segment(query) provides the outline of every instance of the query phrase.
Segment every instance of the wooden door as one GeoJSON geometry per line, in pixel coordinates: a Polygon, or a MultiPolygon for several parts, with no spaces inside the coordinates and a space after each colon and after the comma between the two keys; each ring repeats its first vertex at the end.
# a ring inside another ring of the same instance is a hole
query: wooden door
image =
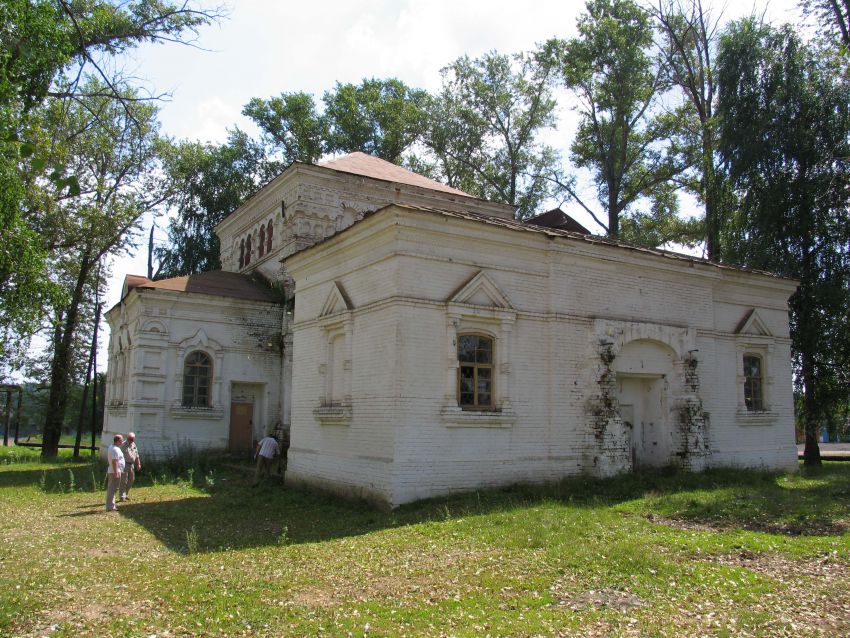
{"type": "Polygon", "coordinates": [[[252,450],[253,442],[253,403],[232,403],[231,407],[229,441],[228,450],[231,452],[243,452],[252,450]]]}

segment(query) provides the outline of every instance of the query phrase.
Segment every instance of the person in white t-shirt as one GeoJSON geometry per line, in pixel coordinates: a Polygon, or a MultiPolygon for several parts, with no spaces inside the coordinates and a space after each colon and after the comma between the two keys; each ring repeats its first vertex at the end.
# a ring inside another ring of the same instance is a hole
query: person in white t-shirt
{"type": "Polygon", "coordinates": [[[120,486],[122,474],[125,467],[125,461],[124,454],[120,447],[123,441],[123,436],[120,434],[116,434],[113,439],[113,444],[107,449],[107,463],[108,461],[107,476],[106,511],[116,511],[115,496],[120,486]]]}
{"type": "Polygon", "coordinates": [[[254,485],[258,485],[262,475],[269,479],[271,475],[271,468],[273,459],[280,453],[280,448],[276,439],[272,435],[268,435],[258,442],[255,457],[257,462],[254,485]]]}

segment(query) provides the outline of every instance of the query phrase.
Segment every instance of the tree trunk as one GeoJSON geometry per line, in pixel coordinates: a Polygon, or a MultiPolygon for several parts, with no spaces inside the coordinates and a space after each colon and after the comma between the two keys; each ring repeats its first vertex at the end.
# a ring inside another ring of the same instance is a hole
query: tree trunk
{"type": "Polygon", "coordinates": [[[18,391],[18,396],[15,413],[15,421],[14,440],[14,444],[17,445],[19,438],[19,433],[20,419],[22,403],[23,391],[23,387],[20,387],[18,391]]]}
{"type": "Polygon", "coordinates": [[[703,130],[702,166],[705,211],[707,259],[718,262],[721,258],[719,238],[720,224],[716,174],[714,164],[712,132],[704,125],[703,130]]]}
{"type": "Polygon", "coordinates": [[[84,296],[86,282],[92,265],[89,261],[88,253],[84,253],[80,265],[80,269],[70,303],[65,314],[65,321],[62,335],[56,346],[51,364],[50,391],[43,432],[41,457],[45,459],[55,458],[58,454],[59,445],[67,404],[71,373],[74,334],[76,330],[79,316],[79,308],[84,296]]]}
{"type": "Polygon", "coordinates": [[[619,212],[617,203],[617,196],[613,189],[609,187],[608,218],[608,236],[615,239],[619,238],[619,212]]]}
{"type": "Polygon", "coordinates": [[[79,458],[85,415],[85,411],[92,374],[93,365],[97,343],[97,336],[100,308],[99,303],[97,303],[96,308],[93,332],[84,386],[80,407],[74,450],[73,454],[75,458],[79,458]]]}
{"type": "Polygon", "coordinates": [[[814,372],[809,353],[802,353],[801,373],[803,377],[804,399],[804,412],[803,416],[805,436],[804,457],[804,464],[808,466],[818,466],[822,464],[818,440],[819,423],[814,386],[814,372]]]}
{"type": "MultiPolygon", "coordinates": [[[[96,455],[96,433],[100,428],[97,427],[98,419],[98,394],[99,388],[97,368],[97,352],[98,332],[96,327],[94,336],[93,353],[93,368],[94,372],[93,381],[91,424],[91,437],[92,455],[96,455]]],[[[99,300],[96,306],[96,314],[95,325],[97,326],[99,322],[101,307],[99,300]]]]}
{"type": "Polygon", "coordinates": [[[6,393],[6,403],[4,424],[4,439],[3,443],[5,447],[9,445],[9,435],[11,415],[12,395],[12,390],[7,388],[6,393]]]}
{"type": "Polygon", "coordinates": [[[149,236],[148,247],[147,270],[147,277],[150,281],[154,276],[153,266],[154,244],[154,232],[156,227],[156,223],[152,223],[152,225],[149,236]]]}

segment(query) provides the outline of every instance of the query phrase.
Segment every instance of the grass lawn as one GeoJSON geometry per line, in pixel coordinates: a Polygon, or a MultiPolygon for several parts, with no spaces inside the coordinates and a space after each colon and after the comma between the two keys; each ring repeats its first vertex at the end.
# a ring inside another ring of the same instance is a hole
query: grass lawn
{"type": "Polygon", "coordinates": [[[66,460],[43,465],[34,452],[14,448],[0,451],[0,635],[21,636],[599,636],[850,636],[850,463],[835,463],[796,475],[717,471],[701,475],[659,474],[602,481],[577,479],[546,487],[485,491],[417,504],[386,513],[272,485],[251,489],[248,468],[200,459],[192,471],[148,470],[118,514],[103,513],[102,467],[66,460]]]}

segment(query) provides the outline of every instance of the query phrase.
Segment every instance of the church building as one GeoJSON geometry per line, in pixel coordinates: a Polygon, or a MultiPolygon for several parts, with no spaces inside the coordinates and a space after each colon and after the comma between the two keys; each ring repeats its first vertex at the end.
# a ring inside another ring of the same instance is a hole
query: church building
{"type": "Polygon", "coordinates": [[[602,476],[674,465],[695,471],[721,466],[793,469],[796,465],[788,306],[796,281],[595,236],[558,209],[519,223],[511,206],[485,201],[361,152],[316,164],[294,163],[217,226],[223,270],[158,281],[128,275],[120,302],[106,314],[111,331],[103,445],[119,432],[136,431],[141,452],[149,458],[173,455],[185,448],[247,451],[269,431],[289,439],[286,485],[313,487],[387,507],[451,492],[518,483],[541,483],[579,474],[602,476]]]}

